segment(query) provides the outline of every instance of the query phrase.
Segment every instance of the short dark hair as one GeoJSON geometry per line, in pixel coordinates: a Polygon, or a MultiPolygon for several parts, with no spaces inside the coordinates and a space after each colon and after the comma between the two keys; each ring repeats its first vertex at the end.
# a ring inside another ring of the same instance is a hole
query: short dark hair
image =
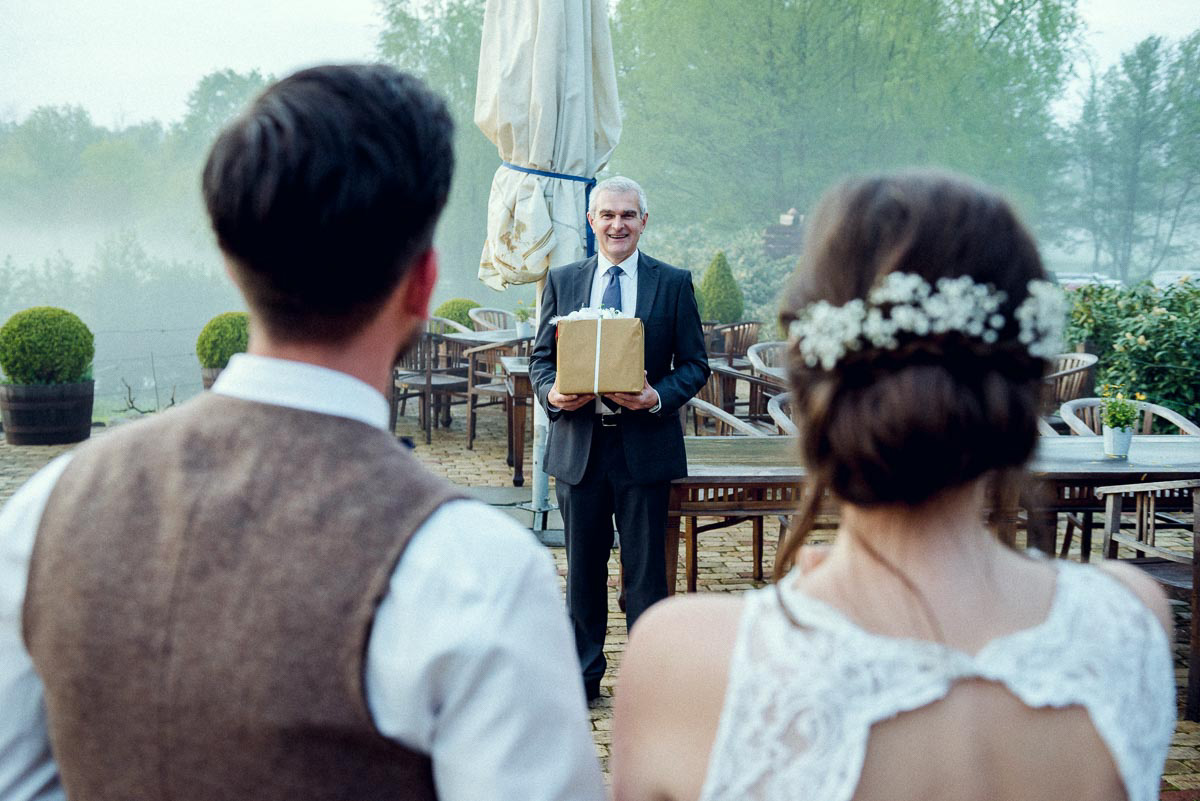
{"type": "Polygon", "coordinates": [[[377,311],[417,257],[431,246],[434,227],[447,198],[453,170],[453,124],[443,101],[414,77],[383,65],[331,65],[302,70],[270,86],[220,134],[212,148],[203,173],[203,193],[213,228],[253,312],[273,335],[289,340],[339,341],[357,332],[377,311]]]}

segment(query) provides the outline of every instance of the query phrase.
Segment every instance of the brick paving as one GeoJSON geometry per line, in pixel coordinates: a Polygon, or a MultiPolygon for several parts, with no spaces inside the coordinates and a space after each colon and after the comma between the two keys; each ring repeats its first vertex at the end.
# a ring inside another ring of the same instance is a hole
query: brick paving
{"type": "MultiPolygon", "coordinates": [[[[466,488],[511,488],[511,469],[505,463],[505,435],[503,414],[498,407],[482,409],[478,415],[479,430],[474,450],[467,450],[462,411],[456,407],[450,429],[434,429],[432,443],[427,446],[415,420],[415,409],[410,406],[407,416],[399,418],[397,434],[412,436],[417,443],[416,453],[433,471],[466,488]]],[[[699,589],[703,592],[741,592],[762,584],[752,579],[749,523],[703,534],[699,552],[699,589]]],[[[593,738],[607,778],[611,739],[613,682],[626,644],[624,616],[616,606],[616,558],[610,564],[610,626],[606,649],[610,669],[602,684],[602,696],[590,709],[593,738]]],[[[1162,801],[1200,801],[1200,723],[1178,722],[1162,778],[1162,801]]],[[[20,484],[55,456],[69,450],[70,446],[16,447],[5,444],[0,433],[0,504],[4,503],[20,484]]],[[[1186,673],[1187,642],[1176,640],[1176,681],[1181,687],[1186,673]]],[[[565,584],[565,556],[562,547],[550,547],[558,568],[561,583],[565,584]]],[[[531,484],[532,458],[526,447],[526,490],[531,484]]],[[[768,541],[763,562],[769,566],[773,559],[773,548],[768,541]]],[[[1181,605],[1176,605],[1176,615],[1185,616],[1188,611],[1181,605]]],[[[1078,559],[1077,539],[1072,558],[1078,559]]],[[[527,522],[532,514],[524,513],[527,522]]]]}

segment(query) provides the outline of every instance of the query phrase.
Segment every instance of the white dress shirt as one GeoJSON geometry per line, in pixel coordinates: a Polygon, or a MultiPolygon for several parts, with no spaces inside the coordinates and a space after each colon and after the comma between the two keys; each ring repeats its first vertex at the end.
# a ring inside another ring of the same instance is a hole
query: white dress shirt
{"type": "MultiPolygon", "coordinates": [[[[530,532],[482,502],[461,499],[443,505],[417,530],[392,576],[390,590],[379,607],[368,642],[365,681],[368,706],[380,733],[432,758],[435,785],[442,801],[604,799],[605,791],[592,739],[578,664],[552,559],[530,532]]],[[[64,798],[48,740],[42,688],[22,639],[21,618],[29,564],[40,519],[50,493],[70,458],[69,453],[54,460],[19,489],[0,513],[0,800],[27,801],[64,798]]],[[[212,391],[237,398],[351,418],[386,429],[389,405],[376,389],[346,374],[307,364],[244,354],[233,357],[212,391]]]]}
{"type": "Polygon", "coordinates": [[[611,280],[608,271],[612,266],[619,266],[623,272],[620,279],[622,313],[632,317],[636,315],[637,287],[637,272],[640,251],[636,250],[622,262],[615,265],[597,250],[597,267],[593,276],[589,306],[595,308],[601,307],[603,295],[611,280]]]}

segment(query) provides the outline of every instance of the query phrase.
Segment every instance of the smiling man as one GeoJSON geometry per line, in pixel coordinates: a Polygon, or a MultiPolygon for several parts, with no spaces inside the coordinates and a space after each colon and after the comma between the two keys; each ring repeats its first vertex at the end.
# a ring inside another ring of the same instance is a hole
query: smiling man
{"type": "Polygon", "coordinates": [[[664,541],[670,480],[687,474],[679,411],[700,389],[710,375],[690,272],[652,259],[637,249],[648,219],[645,195],[638,183],[620,176],[599,183],[591,195],[588,219],[597,239],[597,256],[551,270],[542,297],[539,329],[530,363],[531,380],[550,419],[545,470],[556,479],[556,492],[564,522],[568,560],[567,599],[588,700],[598,698],[606,664],[603,652],[608,610],[607,582],[615,516],[626,589],[627,621],[630,628],[648,607],[666,596],[664,541]],[[555,329],[545,321],[583,307],[613,307],[640,318],[645,326],[645,381],[641,393],[614,393],[598,398],[592,394],[569,395],[557,391],[555,329]]]}

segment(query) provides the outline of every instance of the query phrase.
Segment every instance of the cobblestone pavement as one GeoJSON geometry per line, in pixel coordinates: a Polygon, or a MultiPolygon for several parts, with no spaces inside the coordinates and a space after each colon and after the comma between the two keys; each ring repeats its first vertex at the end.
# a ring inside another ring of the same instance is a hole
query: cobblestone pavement
{"type": "MultiPolygon", "coordinates": [[[[498,407],[485,408],[478,413],[479,430],[474,450],[467,450],[462,411],[456,406],[450,429],[434,429],[432,443],[427,446],[415,420],[415,409],[410,407],[406,416],[399,419],[396,433],[413,437],[417,444],[416,453],[429,468],[454,482],[467,487],[511,487],[511,469],[505,463],[504,416],[498,407]]],[[[703,592],[741,592],[762,584],[752,580],[749,523],[704,534],[699,551],[699,589],[703,592]]],[[[607,778],[610,752],[613,684],[626,643],[625,618],[616,605],[616,559],[610,563],[610,626],[606,649],[610,669],[602,684],[602,696],[590,709],[594,741],[607,778]]],[[[1200,724],[1178,722],[1162,780],[1163,801],[1200,801],[1200,724]]],[[[0,504],[6,500],[22,482],[57,455],[69,450],[69,446],[16,447],[4,444],[0,434],[0,504]]],[[[1187,642],[1176,642],[1177,680],[1181,687],[1186,671],[1187,642]]],[[[561,583],[565,584],[565,555],[561,547],[550,549],[557,563],[561,583]]],[[[531,484],[532,459],[526,447],[526,488],[531,484]]],[[[773,561],[773,550],[768,542],[764,562],[768,567],[773,561]]],[[[1072,558],[1078,558],[1078,544],[1072,558]]],[[[1181,606],[1176,613],[1187,614],[1181,606]]]]}

